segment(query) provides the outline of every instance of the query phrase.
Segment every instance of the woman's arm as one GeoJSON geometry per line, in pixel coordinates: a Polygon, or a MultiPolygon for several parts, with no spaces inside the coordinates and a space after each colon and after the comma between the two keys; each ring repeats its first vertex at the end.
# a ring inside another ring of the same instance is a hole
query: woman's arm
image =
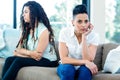
{"type": "Polygon", "coordinates": [[[15,50],[13,54],[14,54],[14,56],[24,57],[28,57],[29,56],[23,55],[19,53],[15,50]]]}
{"type": "Polygon", "coordinates": [[[91,32],[93,29],[93,25],[90,23],[89,23],[86,25],[90,27],[87,27],[90,29],[87,29],[85,33],[82,34],[82,43],[81,41],[82,45],[82,56],[83,60],[87,60],[92,61],[94,60],[96,54],[97,46],[92,44],[89,44],[88,46],[86,38],[89,33],[91,33],[91,32]]]}
{"type": "Polygon", "coordinates": [[[41,59],[43,53],[47,46],[49,42],[49,33],[47,29],[43,31],[39,37],[38,42],[38,44],[35,50],[31,51],[23,48],[17,48],[16,51],[17,53],[23,56],[29,57],[33,58],[37,60],[41,59]]]}
{"type": "Polygon", "coordinates": [[[49,41],[49,31],[46,29],[47,30],[43,31],[39,38],[38,43],[36,50],[32,53],[30,55],[31,57],[37,60],[41,59],[42,56],[45,50],[48,45],[49,41]]]}
{"type": "Polygon", "coordinates": [[[82,36],[82,59],[85,60],[93,61],[95,57],[97,48],[97,46],[92,44],[87,45],[86,40],[86,36],[82,36]]]}
{"type": "Polygon", "coordinates": [[[87,42],[86,37],[93,29],[93,25],[89,23],[88,26],[89,24],[89,29],[84,33],[82,35],[82,43],[81,41],[82,47],[82,60],[87,60],[85,66],[90,69],[90,70],[93,75],[98,73],[98,69],[96,65],[95,65],[93,61],[95,57],[96,53],[97,47],[96,45],[90,44],[88,46],[87,42]]]}
{"type": "Polygon", "coordinates": [[[82,65],[86,63],[86,60],[81,60],[68,57],[68,49],[65,43],[63,42],[59,42],[59,49],[60,57],[62,64],[69,64],[78,65],[82,65]]]}

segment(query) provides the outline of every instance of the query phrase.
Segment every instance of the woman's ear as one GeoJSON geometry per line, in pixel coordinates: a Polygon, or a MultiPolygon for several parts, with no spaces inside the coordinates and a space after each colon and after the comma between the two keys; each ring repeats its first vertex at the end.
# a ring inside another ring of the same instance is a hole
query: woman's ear
{"type": "Polygon", "coordinates": [[[73,27],[74,25],[74,20],[71,20],[73,27]]]}

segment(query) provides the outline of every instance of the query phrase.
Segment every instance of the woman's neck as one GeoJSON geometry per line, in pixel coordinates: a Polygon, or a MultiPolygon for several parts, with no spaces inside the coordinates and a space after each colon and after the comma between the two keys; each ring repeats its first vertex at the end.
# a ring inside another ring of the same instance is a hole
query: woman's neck
{"type": "Polygon", "coordinates": [[[74,32],[75,36],[76,36],[79,43],[81,43],[82,39],[82,34],[80,33],[74,32]]]}

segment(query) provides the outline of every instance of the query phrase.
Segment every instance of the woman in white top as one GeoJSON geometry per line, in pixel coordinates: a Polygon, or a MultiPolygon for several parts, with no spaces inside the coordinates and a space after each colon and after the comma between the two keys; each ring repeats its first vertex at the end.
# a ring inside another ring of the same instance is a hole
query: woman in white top
{"type": "Polygon", "coordinates": [[[58,65],[57,60],[56,54],[53,48],[54,46],[54,41],[53,37],[54,35],[52,29],[50,25],[50,23],[46,14],[44,11],[44,10],[40,4],[34,1],[28,1],[28,2],[24,4],[22,11],[21,18],[21,26],[22,32],[21,37],[19,41],[15,51],[14,52],[14,56],[8,57],[5,62],[3,69],[2,78],[2,80],[15,80],[16,77],[18,72],[22,67],[30,66],[34,66],[51,67],[56,67],[58,65]]]}
{"type": "Polygon", "coordinates": [[[77,80],[92,80],[92,75],[93,75],[97,74],[98,70],[97,66],[95,65],[93,61],[95,57],[98,43],[99,39],[98,35],[91,30],[93,30],[93,26],[89,21],[88,12],[87,14],[86,6],[84,5],[77,5],[73,10],[73,19],[72,21],[73,27],[67,27],[61,30],[59,37],[59,49],[60,59],[60,63],[58,67],[57,72],[61,80],[73,80],[77,78],[77,80]]]}

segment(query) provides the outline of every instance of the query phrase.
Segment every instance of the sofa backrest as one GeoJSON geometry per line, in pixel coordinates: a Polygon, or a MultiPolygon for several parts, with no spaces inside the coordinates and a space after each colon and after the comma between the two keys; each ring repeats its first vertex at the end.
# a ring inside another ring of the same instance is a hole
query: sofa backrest
{"type": "Polygon", "coordinates": [[[60,59],[58,48],[59,44],[58,41],[55,41],[55,46],[57,58],[58,62],[60,59]]]}
{"type": "Polygon", "coordinates": [[[102,61],[103,49],[103,44],[99,44],[101,45],[98,45],[95,58],[93,62],[97,65],[99,71],[102,70],[102,61]]]}

